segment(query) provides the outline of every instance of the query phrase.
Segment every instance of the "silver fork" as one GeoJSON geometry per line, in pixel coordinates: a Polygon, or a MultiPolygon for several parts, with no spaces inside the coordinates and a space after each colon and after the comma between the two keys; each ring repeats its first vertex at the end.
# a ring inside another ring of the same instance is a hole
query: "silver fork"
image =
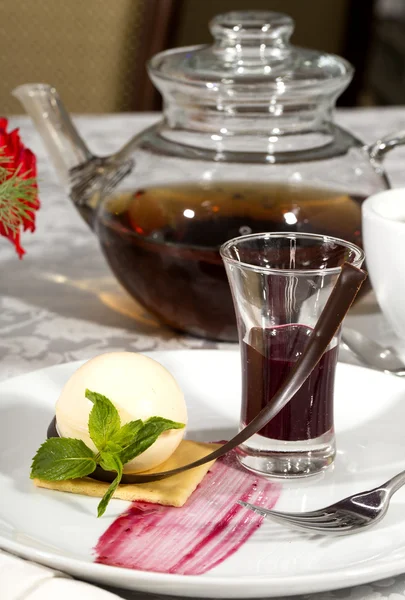
{"type": "Polygon", "coordinates": [[[405,484],[405,470],[392,478],[385,483],[371,490],[355,494],[325,508],[308,512],[297,513],[281,512],[264,508],[242,501],[237,501],[243,506],[263,516],[268,517],[284,525],[316,534],[338,536],[353,534],[366,529],[380,522],[387,512],[390,500],[394,493],[405,484]]]}

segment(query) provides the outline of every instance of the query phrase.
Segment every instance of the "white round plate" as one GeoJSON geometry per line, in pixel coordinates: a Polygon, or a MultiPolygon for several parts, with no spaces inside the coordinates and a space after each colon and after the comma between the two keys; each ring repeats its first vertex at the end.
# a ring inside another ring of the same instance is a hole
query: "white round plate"
{"type": "MultiPolygon", "coordinates": [[[[70,363],[23,375],[0,384],[0,548],[88,580],[129,589],[186,596],[237,598],[271,597],[323,591],[364,583],[405,572],[405,488],[394,496],[388,514],[381,524],[360,534],[341,538],[313,537],[286,528],[267,520],[237,552],[203,576],[186,576],[139,571],[95,564],[92,551],[102,533],[130,504],[114,499],[102,519],[95,518],[97,499],[36,489],[29,478],[31,458],[42,441],[53,414],[54,403],[65,381],[81,363],[70,363]]],[[[285,482],[276,507],[280,510],[308,510],[327,505],[356,491],[364,490],[384,481],[405,467],[405,380],[358,367],[338,364],[335,416],[338,450],[335,467],[321,478],[311,478],[290,484],[285,482]]],[[[192,350],[148,353],[169,369],[178,380],[186,395],[190,420],[187,436],[200,440],[217,440],[233,434],[238,422],[240,391],[240,367],[238,351],[192,350]]]]}

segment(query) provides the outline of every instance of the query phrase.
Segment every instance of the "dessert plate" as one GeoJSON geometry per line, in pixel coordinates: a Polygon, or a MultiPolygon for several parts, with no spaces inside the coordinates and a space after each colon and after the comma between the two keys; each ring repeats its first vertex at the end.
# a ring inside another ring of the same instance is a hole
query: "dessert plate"
{"type": "MultiPolygon", "coordinates": [[[[396,494],[384,521],[373,529],[351,536],[332,539],[309,535],[287,529],[265,520],[236,551],[201,575],[187,575],[137,570],[95,563],[94,549],[99,539],[130,505],[113,499],[103,519],[95,518],[98,499],[84,497],[35,488],[29,478],[31,458],[42,441],[53,414],[53,407],[63,384],[81,363],[68,363],[21,376],[0,383],[0,548],[90,581],[129,589],[176,595],[213,598],[248,598],[273,597],[324,591],[364,583],[405,572],[405,488],[396,494]]],[[[355,366],[339,364],[337,372],[335,418],[338,452],[334,468],[322,476],[277,485],[277,510],[305,511],[327,505],[354,492],[375,486],[405,468],[405,380],[355,366]]],[[[237,428],[240,396],[240,365],[238,351],[196,350],[145,353],[163,364],[177,378],[185,393],[189,414],[188,438],[212,441],[231,437],[237,428]]]]}

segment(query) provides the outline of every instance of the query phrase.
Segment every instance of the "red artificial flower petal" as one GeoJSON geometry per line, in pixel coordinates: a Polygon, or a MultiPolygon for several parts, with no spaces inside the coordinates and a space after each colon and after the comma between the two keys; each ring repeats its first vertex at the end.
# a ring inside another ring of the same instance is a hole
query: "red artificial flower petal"
{"type": "MultiPolygon", "coordinates": [[[[8,125],[8,121],[5,117],[0,117],[0,156],[8,159],[1,162],[0,166],[7,169],[9,172],[8,178],[12,177],[18,169],[18,177],[25,179],[36,179],[37,173],[36,158],[32,151],[26,148],[22,142],[19,134],[19,130],[15,129],[9,133],[7,131],[8,125]]],[[[16,231],[11,231],[0,222],[0,236],[4,236],[14,244],[17,253],[21,259],[25,253],[20,242],[21,230],[35,232],[35,213],[40,207],[40,202],[38,196],[29,201],[21,199],[21,201],[26,207],[30,209],[28,215],[20,218],[20,228],[16,231]]],[[[37,182],[32,186],[37,190],[37,182]]]]}
{"type": "Polygon", "coordinates": [[[36,163],[36,158],[32,151],[28,149],[24,148],[20,152],[19,159],[19,163],[21,166],[21,170],[20,172],[22,177],[26,179],[31,178],[35,178],[37,174],[36,163]]]}

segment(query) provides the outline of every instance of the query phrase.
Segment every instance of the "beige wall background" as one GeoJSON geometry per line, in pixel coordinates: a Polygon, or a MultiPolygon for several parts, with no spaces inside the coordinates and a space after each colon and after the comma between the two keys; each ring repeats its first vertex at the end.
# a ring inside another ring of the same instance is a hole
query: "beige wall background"
{"type": "MultiPolygon", "coordinates": [[[[78,113],[99,113],[131,110],[134,96],[138,91],[134,73],[143,23],[141,5],[149,0],[0,0],[0,115],[22,113],[17,101],[11,97],[10,91],[19,84],[36,81],[54,84],[58,88],[69,110],[78,113]]],[[[207,21],[220,12],[248,9],[274,10],[290,14],[296,21],[296,31],[293,38],[295,44],[341,53],[344,40],[349,0],[246,0],[182,0],[178,16],[178,26],[172,37],[174,46],[211,42],[207,21]]]]}
{"type": "Polygon", "coordinates": [[[142,26],[140,4],[139,0],[0,0],[0,114],[21,113],[20,105],[9,93],[17,85],[28,82],[45,82],[56,86],[60,91],[69,109],[75,112],[110,112],[130,109],[132,97],[137,92],[131,73],[137,50],[137,40],[142,26]]]}

